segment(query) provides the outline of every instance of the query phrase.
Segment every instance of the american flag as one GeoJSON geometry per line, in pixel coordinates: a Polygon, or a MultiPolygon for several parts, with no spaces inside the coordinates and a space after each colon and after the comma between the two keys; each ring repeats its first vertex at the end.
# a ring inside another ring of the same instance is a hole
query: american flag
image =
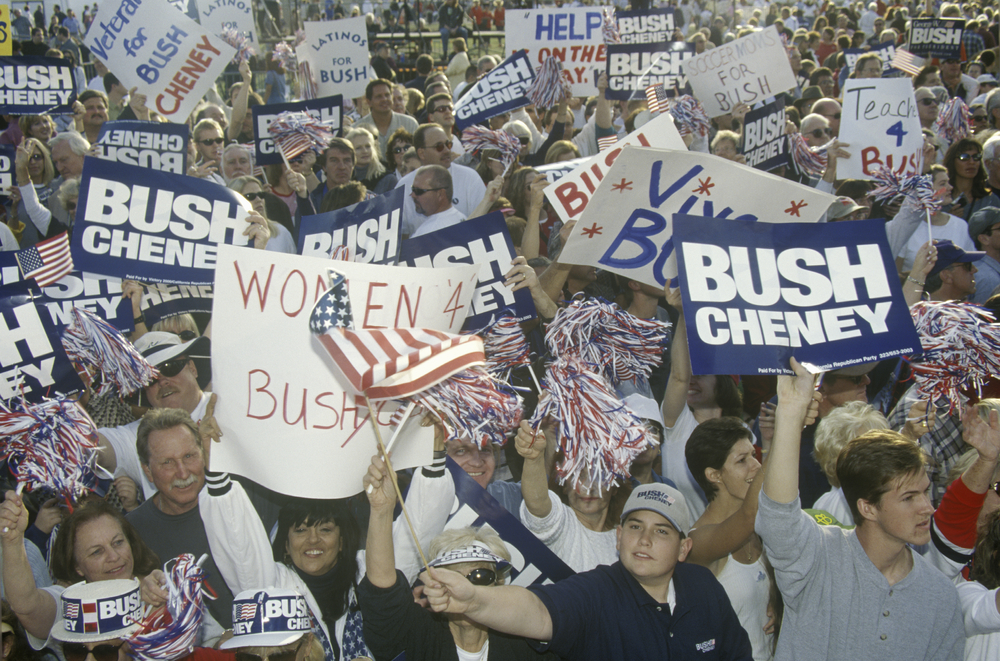
{"type": "Polygon", "coordinates": [[[79,616],[79,603],[73,602],[63,601],[64,608],[64,612],[63,617],[68,620],[76,620],[79,616]]]}
{"type": "Polygon", "coordinates": [[[255,617],[257,605],[253,603],[245,603],[234,606],[234,620],[251,620],[255,617]]]}
{"type": "Polygon", "coordinates": [[[336,364],[355,390],[364,393],[371,399],[394,399],[412,395],[438,383],[464,369],[485,362],[482,340],[473,334],[461,336],[435,330],[414,328],[410,329],[353,330],[353,321],[345,278],[338,274],[327,292],[317,301],[310,318],[310,328],[330,354],[336,364]]]}
{"type": "Polygon", "coordinates": [[[925,59],[917,56],[905,49],[897,48],[891,63],[891,66],[914,76],[918,75],[925,62],[925,59]]]}
{"type": "Polygon", "coordinates": [[[28,248],[14,253],[24,278],[34,278],[39,286],[47,286],[56,282],[73,270],[73,264],[70,251],[68,233],[64,232],[59,235],[28,248]]]}
{"type": "Polygon", "coordinates": [[[609,136],[605,136],[597,139],[598,147],[599,151],[602,151],[610,147],[616,143],[619,139],[617,135],[611,135],[609,136]]]}
{"type": "Polygon", "coordinates": [[[668,98],[664,85],[661,83],[648,86],[646,89],[647,107],[651,113],[660,113],[665,112],[669,109],[668,98]]]}

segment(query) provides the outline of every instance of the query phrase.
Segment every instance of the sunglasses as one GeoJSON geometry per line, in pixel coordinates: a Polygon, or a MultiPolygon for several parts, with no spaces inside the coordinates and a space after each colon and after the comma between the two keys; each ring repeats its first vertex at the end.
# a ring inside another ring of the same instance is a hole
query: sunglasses
{"type": "Polygon", "coordinates": [[[62,649],[66,661],[86,661],[89,654],[93,654],[96,661],[117,661],[120,649],[125,642],[116,645],[106,644],[98,645],[91,649],[82,643],[62,643],[62,649]]]}
{"type": "Polygon", "coordinates": [[[301,164],[304,160],[302,156],[298,156],[287,160],[291,163],[289,164],[301,164]]]}
{"type": "Polygon", "coordinates": [[[929,106],[933,105],[936,106],[940,103],[934,98],[924,98],[919,101],[922,105],[929,106]]]}
{"type": "Polygon", "coordinates": [[[957,161],[968,162],[966,161],[980,162],[982,157],[981,154],[971,154],[965,153],[957,156],[957,161]]]}
{"type": "Polygon", "coordinates": [[[820,128],[809,132],[809,134],[815,138],[821,138],[825,136],[832,136],[832,131],[828,128],[820,128]]]}
{"type": "Polygon", "coordinates": [[[432,188],[424,189],[417,187],[411,187],[412,194],[415,196],[421,196],[429,192],[440,190],[444,190],[445,189],[440,187],[436,188],[432,188]]]}
{"type": "Polygon", "coordinates": [[[440,153],[450,149],[451,143],[449,142],[442,142],[437,144],[426,147],[426,148],[435,150],[440,153]]]}
{"type": "Polygon", "coordinates": [[[190,359],[186,357],[180,357],[164,362],[157,367],[161,377],[168,377],[168,378],[176,376],[182,371],[189,361],[190,359]]]}
{"type": "Polygon", "coordinates": [[[474,585],[479,586],[487,586],[494,585],[497,580],[497,575],[494,570],[487,568],[476,568],[466,575],[467,580],[474,585]]]}
{"type": "Polygon", "coordinates": [[[265,199],[265,192],[252,192],[250,193],[245,193],[243,194],[246,199],[250,201],[253,201],[257,199],[265,199]]]}
{"type": "Polygon", "coordinates": [[[987,120],[987,116],[985,115],[972,115],[972,120],[978,122],[983,122],[987,120]]]}
{"type": "Polygon", "coordinates": [[[409,150],[412,145],[405,145],[401,146],[393,147],[392,154],[402,154],[409,150]]]}
{"type": "Polygon", "coordinates": [[[305,639],[303,638],[294,649],[277,652],[273,652],[263,656],[258,655],[245,652],[235,652],[236,661],[294,661],[298,654],[299,650],[302,646],[305,639]]]}
{"type": "Polygon", "coordinates": [[[205,146],[209,146],[223,144],[225,139],[221,137],[220,138],[206,139],[198,140],[196,141],[205,146]]]}

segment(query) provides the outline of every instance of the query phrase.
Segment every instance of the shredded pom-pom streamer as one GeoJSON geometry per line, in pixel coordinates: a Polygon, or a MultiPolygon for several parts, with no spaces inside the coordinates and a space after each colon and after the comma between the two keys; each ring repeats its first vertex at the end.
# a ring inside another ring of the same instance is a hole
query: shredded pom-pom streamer
{"type": "Polygon", "coordinates": [[[934,126],[934,130],[950,144],[969,136],[970,130],[970,112],[963,99],[956,97],[951,97],[944,105],[940,112],[934,126]]]}
{"type": "Polygon", "coordinates": [[[967,398],[961,392],[963,388],[974,387],[978,393],[983,384],[1000,371],[1000,324],[995,324],[992,313],[984,308],[967,303],[920,301],[911,307],[911,314],[924,352],[911,363],[915,377],[917,390],[923,397],[935,402],[942,398],[948,401],[950,413],[965,403],[967,398]]]}
{"type": "Polygon", "coordinates": [[[699,136],[706,136],[710,129],[710,121],[704,106],[696,99],[688,94],[671,99],[668,112],[672,115],[679,125],[679,131],[681,135],[693,134],[699,136]]]}
{"type": "Polygon", "coordinates": [[[933,214],[941,210],[942,202],[942,197],[933,191],[931,175],[916,175],[904,178],[900,178],[898,174],[886,166],[881,166],[873,174],[876,185],[870,194],[872,198],[878,201],[890,200],[901,195],[911,199],[917,208],[933,214]]]}
{"type": "Polygon", "coordinates": [[[525,94],[537,108],[550,108],[557,105],[566,96],[571,95],[571,85],[564,75],[561,63],[554,57],[549,57],[542,64],[538,71],[535,79],[531,86],[527,89],[525,94]]]}
{"type": "Polygon", "coordinates": [[[467,127],[463,132],[461,140],[466,149],[474,153],[478,153],[485,149],[494,149],[499,151],[501,155],[501,160],[504,166],[504,173],[514,163],[520,152],[521,145],[518,138],[505,130],[494,131],[484,127],[475,125],[467,127]]]}
{"type": "Polygon", "coordinates": [[[120,394],[129,394],[148,384],[158,377],[158,373],[118,330],[93,313],[80,308],[73,308],[73,319],[62,335],[62,344],[69,358],[75,363],[89,370],[93,367],[103,374],[103,383],[97,394],[104,395],[112,388],[116,388],[120,394]]]}
{"type": "Polygon", "coordinates": [[[476,333],[483,338],[486,358],[486,369],[493,377],[508,383],[512,370],[523,365],[531,365],[531,353],[523,332],[518,322],[511,315],[502,315],[493,324],[476,333]]]}
{"type": "Polygon", "coordinates": [[[559,358],[549,366],[545,380],[545,387],[530,423],[536,432],[544,419],[550,417],[558,423],[558,447],[564,457],[557,468],[560,484],[568,480],[574,487],[585,478],[588,485],[598,486],[600,490],[608,489],[629,474],[630,465],[638,455],[648,447],[649,439],[643,423],[621,400],[604,377],[589,370],[586,364],[574,356],[559,358]]]}
{"type": "MultiPolygon", "coordinates": [[[[493,377],[480,365],[458,373],[436,385],[407,398],[437,418],[445,429],[447,440],[465,439],[476,443],[478,447],[484,448],[489,444],[503,446],[508,436],[520,423],[522,412],[522,400],[513,389],[493,377]]],[[[400,408],[392,417],[391,424],[396,425],[401,423],[401,414],[404,409],[400,408]]]]}
{"type": "Polygon", "coordinates": [[[615,385],[625,381],[635,381],[641,378],[647,379],[654,366],[659,365],[669,337],[670,324],[658,321],[640,319],[603,299],[593,298],[572,303],[559,311],[546,330],[546,344],[556,357],[576,356],[615,385]]]}
{"type": "Polygon", "coordinates": [[[333,249],[331,259],[337,261],[352,261],[350,255],[350,247],[343,245],[333,246],[333,249]]]}
{"type": "Polygon", "coordinates": [[[800,172],[812,177],[821,177],[825,171],[828,162],[827,147],[810,148],[805,139],[800,133],[791,133],[789,137],[791,144],[790,149],[793,161],[800,172]]]}
{"type": "Polygon", "coordinates": [[[231,62],[237,66],[246,61],[248,61],[251,55],[255,54],[255,48],[252,42],[245,33],[230,27],[223,30],[219,36],[229,45],[236,49],[236,53],[231,62]]]}
{"type": "Polygon", "coordinates": [[[285,42],[280,42],[276,44],[272,53],[272,61],[279,62],[285,71],[294,71],[297,67],[297,57],[294,49],[285,42]]]}
{"type": "Polygon", "coordinates": [[[310,64],[305,61],[301,61],[298,66],[298,78],[300,94],[303,100],[318,99],[318,87],[312,74],[310,64]]]}
{"type": "Polygon", "coordinates": [[[310,150],[321,154],[334,136],[333,120],[321,121],[302,111],[287,111],[279,114],[268,127],[269,133],[287,160],[310,150]]]}
{"type": "Polygon", "coordinates": [[[143,628],[128,639],[132,656],[140,661],[175,661],[191,654],[198,639],[204,611],[203,592],[204,571],[192,554],[183,554],[163,567],[166,577],[168,596],[166,607],[157,609],[145,617],[141,623],[143,628]]]}
{"type": "Polygon", "coordinates": [[[617,44],[621,43],[621,39],[620,32],[618,27],[614,8],[604,8],[603,13],[603,17],[602,34],[605,44],[617,44]]]}
{"type": "Polygon", "coordinates": [[[73,401],[66,399],[50,399],[37,404],[30,404],[23,400],[15,400],[7,407],[0,401],[0,437],[2,441],[0,455],[7,462],[12,475],[29,490],[50,489],[62,495],[70,503],[96,483],[93,467],[98,446],[96,427],[88,415],[73,401]]]}

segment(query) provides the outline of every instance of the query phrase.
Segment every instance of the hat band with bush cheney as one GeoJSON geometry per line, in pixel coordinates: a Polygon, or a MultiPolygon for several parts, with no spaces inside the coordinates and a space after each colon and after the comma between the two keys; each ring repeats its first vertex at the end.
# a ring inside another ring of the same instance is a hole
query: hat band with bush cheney
{"type": "Polygon", "coordinates": [[[296,641],[311,630],[313,622],[312,614],[304,597],[296,591],[287,589],[254,590],[241,592],[233,601],[233,637],[221,645],[220,649],[263,646],[272,647],[286,645],[296,641]]]}
{"type": "Polygon", "coordinates": [[[495,564],[497,570],[502,572],[510,567],[510,563],[502,557],[492,552],[488,546],[476,540],[470,545],[445,552],[429,562],[429,566],[437,567],[470,562],[485,562],[495,564]]]}
{"type": "Polygon", "coordinates": [[[93,583],[79,583],[66,589],[60,597],[61,617],[53,626],[52,637],[63,642],[92,642],[128,636],[139,629],[143,616],[143,611],[138,580],[106,580],[93,583]]]}
{"type": "Polygon", "coordinates": [[[621,522],[625,521],[626,517],[633,512],[640,510],[649,510],[660,514],[668,520],[678,532],[687,535],[690,529],[689,514],[685,498],[679,491],[665,484],[655,483],[641,486],[635,489],[626,502],[621,518],[621,522]]]}

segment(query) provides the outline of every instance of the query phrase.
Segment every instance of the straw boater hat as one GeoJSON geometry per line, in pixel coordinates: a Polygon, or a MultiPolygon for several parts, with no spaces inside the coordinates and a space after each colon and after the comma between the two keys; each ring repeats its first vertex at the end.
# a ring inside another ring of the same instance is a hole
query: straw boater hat
{"type": "Polygon", "coordinates": [[[233,600],[233,637],[220,645],[219,649],[230,649],[246,647],[278,647],[295,642],[311,631],[311,613],[305,598],[295,590],[270,588],[265,590],[250,590],[239,593],[233,600]]]}
{"type": "Polygon", "coordinates": [[[140,629],[143,612],[138,579],[78,583],[66,589],[60,597],[60,611],[51,631],[52,638],[64,642],[97,642],[119,638],[126,638],[140,629]]]}

